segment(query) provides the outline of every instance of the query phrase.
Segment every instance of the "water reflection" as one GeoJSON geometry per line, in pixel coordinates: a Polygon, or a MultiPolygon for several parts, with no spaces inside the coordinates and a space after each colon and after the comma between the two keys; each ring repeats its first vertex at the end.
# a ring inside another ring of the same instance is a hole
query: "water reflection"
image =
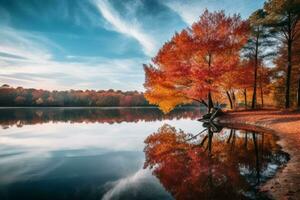
{"type": "Polygon", "coordinates": [[[53,122],[91,123],[109,123],[109,124],[125,122],[136,122],[143,121],[147,122],[152,121],[172,119],[187,119],[185,118],[194,119],[199,118],[200,114],[200,108],[190,107],[178,108],[169,113],[170,114],[165,115],[157,108],[150,107],[148,108],[0,108],[0,125],[4,128],[8,128],[11,126],[15,125],[18,127],[22,127],[23,125],[34,124],[39,124],[53,122]]]}
{"type": "Polygon", "coordinates": [[[199,128],[199,122],[193,119],[199,116],[199,110],[191,108],[179,109],[167,116],[163,116],[159,110],[152,108],[127,109],[73,108],[19,108],[15,109],[0,109],[1,124],[10,128],[0,129],[0,200],[23,199],[73,199],[98,199],[173,199],[161,186],[156,178],[152,176],[150,170],[143,170],[144,156],[143,150],[145,138],[151,133],[159,128],[164,122],[191,132],[199,128]]]}
{"type": "Polygon", "coordinates": [[[153,175],[157,177],[166,190],[176,199],[266,199],[263,195],[257,192],[257,186],[268,178],[272,177],[278,167],[287,162],[289,156],[282,152],[276,142],[275,136],[271,134],[251,132],[231,129],[223,129],[213,124],[204,124],[206,129],[195,135],[187,134],[181,130],[177,131],[174,127],[166,124],[157,131],[145,139],[146,146],[144,150],[146,157],[144,168],[148,168],[152,169],[153,175]]]}
{"type": "Polygon", "coordinates": [[[225,193],[233,199],[248,196],[257,196],[254,188],[267,178],[273,176],[278,166],[286,161],[286,155],[279,151],[279,147],[275,144],[276,140],[272,135],[230,130],[214,125],[204,124],[196,120],[200,115],[199,109],[189,108],[179,108],[169,115],[163,116],[159,110],[151,108],[120,109],[80,108],[19,108],[15,109],[0,109],[0,123],[4,129],[0,129],[0,200],[23,199],[73,199],[86,199],[91,200],[98,199],[191,199],[200,197],[216,199],[225,193]],[[145,149],[146,157],[143,151],[146,137],[147,145],[145,149]],[[214,191],[222,194],[215,197],[214,191]],[[159,129],[157,133],[149,135],[159,129]],[[162,124],[170,124],[162,127],[162,124]],[[180,129],[184,131],[175,131],[180,129]]]}

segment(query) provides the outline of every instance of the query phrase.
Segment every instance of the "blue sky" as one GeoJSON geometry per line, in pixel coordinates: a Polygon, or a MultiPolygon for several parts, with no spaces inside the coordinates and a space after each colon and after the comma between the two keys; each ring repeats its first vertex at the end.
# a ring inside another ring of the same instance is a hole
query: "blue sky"
{"type": "Polygon", "coordinates": [[[240,13],[243,18],[247,18],[253,11],[263,6],[263,0],[22,0],[0,0],[0,84],[6,83],[12,86],[19,86],[53,90],[80,89],[107,89],[136,90],[143,91],[144,74],[142,64],[148,63],[165,41],[169,40],[175,31],[179,31],[194,22],[206,8],[211,11],[224,9],[227,14],[240,13]]]}

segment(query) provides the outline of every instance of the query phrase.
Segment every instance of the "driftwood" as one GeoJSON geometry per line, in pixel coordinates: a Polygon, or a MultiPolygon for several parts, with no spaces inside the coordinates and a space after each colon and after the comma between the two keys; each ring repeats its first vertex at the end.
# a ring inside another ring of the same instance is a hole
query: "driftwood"
{"type": "Polygon", "coordinates": [[[224,114],[221,108],[219,107],[214,107],[212,110],[212,112],[208,113],[204,115],[203,115],[201,119],[198,119],[198,121],[204,122],[208,122],[208,123],[213,121],[215,118],[220,116],[224,114]]]}

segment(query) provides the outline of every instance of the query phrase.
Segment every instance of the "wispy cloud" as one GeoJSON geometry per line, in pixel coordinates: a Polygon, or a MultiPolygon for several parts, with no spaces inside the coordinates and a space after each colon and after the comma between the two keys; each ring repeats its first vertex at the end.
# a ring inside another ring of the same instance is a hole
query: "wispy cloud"
{"type": "Polygon", "coordinates": [[[21,32],[10,28],[6,28],[0,30],[0,63],[0,75],[2,84],[7,83],[13,86],[33,87],[36,88],[65,90],[68,89],[108,89],[110,88],[127,90],[132,89],[142,90],[143,77],[143,72],[141,67],[144,60],[137,58],[129,58],[111,59],[103,57],[66,56],[63,60],[56,59],[52,51],[57,51],[66,52],[50,40],[38,35],[33,35],[26,32],[21,32]],[[125,87],[130,86],[130,88],[125,87]]]}
{"type": "Polygon", "coordinates": [[[141,69],[135,70],[137,66],[141,66],[142,61],[138,59],[134,59],[130,60],[126,59],[119,59],[109,60],[105,58],[100,58],[95,61],[94,57],[91,60],[63,62],[51,60],[46,60],[42,62],[15,61],[12,57],[10,60],[10,64],[5,64],[8,66],[0,68],[0,76],[3,83],[7,83],[16,86],[33,87],[38,88],[63,90],[70,89],[110,89],[110,88],[126,90],[132,89],[142,90],[142,85],[144,78],[143,73],[141,69]]]}
{"type": "Polygon", "coordinates": [[[44,43],[51,44],[45,40],[47,39],[42,39],[37,36],[30,35],[24,32],[17,31],[13,29],[5,27],[1,27],[0,34],[0,38],[2,38],[0,41],[0,52],[13,57],[17,57],[22,58],[28,60],[33,60],[38,61],[47,60],[51,58],[51,55],[49,51],[45,48],[40,43],[44,43]]]}
{"type": "Polygon", "coordinates": [[[137,40],[143,48],[145,54],[149,56],[152,56],[156,49],[155,41],[148,35],[139,27],[138,23],[133,23],[134,19],[130,21],[127,21],[121,17],[117,11],[110,5],[109,1],[105,0],[94,0],[95,4],[101,14],[107,21],[112,27],[113,30],[131,37],[137,40]]]}

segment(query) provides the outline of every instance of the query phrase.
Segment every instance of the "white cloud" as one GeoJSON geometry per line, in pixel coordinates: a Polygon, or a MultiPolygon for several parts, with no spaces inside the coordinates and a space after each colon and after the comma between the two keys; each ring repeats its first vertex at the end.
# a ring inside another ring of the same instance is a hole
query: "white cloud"
{"type": "Polygon", "coordinates": [[[110,88],[126,90],[143,90],[142,86],[144,79],[143,71],[141,67],[144,60],[139,58],[121,59],[112,59],[100,57],[89,57],[75,56],[71,55],[67,56],[65,61],[58,61],[51,51],[56,51],[65,53],[63,49],[51,41],[41,36],[26,32],[21,32],[14,29],[2,27],[0,31],[0,72],[1,84],[6,83],[13,86],[33,87],[35,88],[63,90],[72,89],[110,89],[110,88]]]}
{"type": "MultiPolygon", "coordinates": [[[[13,29],[9,28],[1,27],[0,36],[1,40],[0,41],[0,53],[4,53],[10,55],[26,59],[27,60],[32,60],[39,61],[46,60],[51,58],[51,55],[46,48],[45,48],[40,44],[42,40],[38,38],[38,36],[32,37],[34,36],[30,36],[24,32],[17,31],[13,29]]],[[[45,39],[42,43],[46,43],[45,39]]]]}
{"type": "Polygon", "coordinates": [[[110,88],[127,90],[130,89],[136,89],[141,90],[143,78],[143,70],[138,67],[142,65],[142,61],[138,59],[115,59],[111,60],[104,58],[100,58],[95,61],[93,57],[91,60],[62,62],[51,60],[45,60],[42,62],[37,62],[18,60],[14,58],[8,58],[7,61],[12,64],[7,64],[7,67],[1,67],[0,74],[1,79],[6,81],[6,83],[16,86],[16,83],[24,87],[31,87],[47,89],[56,89],[60,90],[71,89],[110,89],[110,88]]]}
{"type": "Polygon", "coordinates": [[[156,50],[156,47],[154,39],[153,39],[148,35],[139,27],[138,23],[132,23],[137,20],[136,19],[130,20],[132,21],[127,21],[121,17],[118,13],[110,4],[107,0],[94,0],[95,4],[101,14],[107,21],[112,26],[113,30],[131,37],[137,40],[143,48],[145,54],[152,57],[156,50]]]}

